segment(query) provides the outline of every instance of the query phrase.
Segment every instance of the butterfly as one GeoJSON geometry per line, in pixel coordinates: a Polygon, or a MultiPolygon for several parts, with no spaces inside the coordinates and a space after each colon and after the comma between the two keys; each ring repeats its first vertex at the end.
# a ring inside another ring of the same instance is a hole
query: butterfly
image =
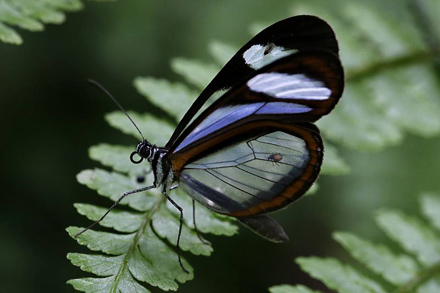
{"type": "MultiPolygon", "coordinates": [[[[127,115],[143,138],[129,158],[133,163],[138,164],[145,160],[150,164],[154,175],[154,183],[150,186],[124,193],[102,218],[127,195],[159,187],[164,195],[180,212],[180,224],[177,245],[178,254],[183,215],[183,210],[168,194],[171,189],[178,187],[183,189],[195,201],[214,212],[236,218],[244,225],[263,237],[275,242],[284,242],[289,239],[281,226],[266,214],[280,209],[301,197],[318,177],[323,159],[323,144],[320,132],[314,122],[331,111],[339,101],[344,89],[344,73],[338,54],[339,48],[333,30],[326,22],[315,16],[302,15],[289,18],[278,22],[261,31],[239,50],[207,86],[185,114],[166,145],[160,148],[146,140],[131,118],[127,115]]],[[[126,113],[116,100],[112,97],[121,109],[126,113]]],[[[178,255],[181,267],[185,270],[178,255]]]]}

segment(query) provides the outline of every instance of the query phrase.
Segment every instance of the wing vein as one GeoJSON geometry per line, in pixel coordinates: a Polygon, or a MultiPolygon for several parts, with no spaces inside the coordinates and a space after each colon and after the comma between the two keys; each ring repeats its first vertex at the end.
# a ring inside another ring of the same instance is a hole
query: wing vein
{"type": "MultiPolygon", "coordinates": [[[[239,164],[236,168],[254,176],[265,180],[276,184],[280,183],[278,181],[274,181],[269,179],[253,173],[242,168],[241,169],[239,164]]],[[[257,170],[259,170],[258,168],[257,170]]]]}
{"type": "MultiPolygon", "coordinates": [[[[224,175],[214,171],[212,172],[208,171],[210,170],[204,170],[219,180],[232,187],[238,190],[251,196],[260,200],[264,201],[264,199],[257,196],[256,195],[242,189],[237,186],[234,185],[213,174],[214,172],[225,177],[234,182],[240,183],[244,185],[245,186],[250,187],[256,189],[256,188],[235,180],[225,176],[224,175]]],[[[262,191],[264,190],[261,190],[257,189],[257,190],[262,191]]]]}

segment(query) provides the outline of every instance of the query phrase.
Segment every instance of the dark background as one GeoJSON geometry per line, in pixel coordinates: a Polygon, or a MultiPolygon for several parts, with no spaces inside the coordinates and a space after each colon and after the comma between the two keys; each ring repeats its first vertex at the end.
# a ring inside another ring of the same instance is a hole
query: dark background
{"type": "MultiPolygon", "coordinates": [[[[271,23],[292,15],[294,1],[233,1],[158,1],[133,0],[104,3],[87,1],[83,11],[67,14],[67,21],[59,26],[49,25],[43,33],[20,32],[24,39],[24,45],[16,46],[0,43],[1,116],[1,161],[2,165],[0,215],[0,275],[3,292],[56,292],[73,291],[70,285],[64,285],[68,279],[88,276],[65,259],[68,252],[86,252],[63,230],[70,225],[87,225],[87,221],[76,213],[72,203],[83,202],[105,205],[112,204],[76,182],[75,175],[82,170],[99,165],[88,158],[87,150],[90,146],[103,142],[134,145],[138,142],[109,127],[102,117],[105,113],[115,110],[115,104],[85,83],[86,78],[96,79],[106,86],[126,108],[143,112],[149,110],[144,98],[138,95],[132,84],[135,77],[147,75],[176,81],[181,79],[169,68],[169,58],[180,56],[210,61],[206,47],[211,40],[219,40],[240,46],[250,38],[249,27],[254,22],[271,23]]],[[[293,261],[296,256],[334,256],[348,259],[347,255],[331,238],[332,231],[347,230],[380,242],[388,242],[374,224],[373,212],[382,207],[400,208],[412,214],[418,214],[418,193],[425,191],[440,191],[438,168],[440,164],[440,138],[426,139],[408,135],[401,145],[372,153],[361,153],[353,150],[339,149],[353,172],[345,176],[322,176],[318,193],[302,200],[277,214],[277,218],[286,229],[292,241],[284,244],[272,244],[243,229],[233,238],[208,236],[216,250],[210,258],[185,255],[195,269],[195,279],[181,286],[181,292],[265,292],[270,285],[302,283],[323,290],[323,285],[302,273],[293,261]]],[[[390,1],[384,9],[389,9],[389,13],[399,13],[390,1]]]]}

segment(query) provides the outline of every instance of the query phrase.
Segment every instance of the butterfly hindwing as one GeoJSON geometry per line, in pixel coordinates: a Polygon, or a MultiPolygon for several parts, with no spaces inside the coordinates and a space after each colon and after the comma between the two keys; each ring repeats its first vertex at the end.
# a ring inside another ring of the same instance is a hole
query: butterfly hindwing
{"type": "Polygon", "coordinates": [[[278,223],[278,222],[271,218],[265,215],[258,215],[254,216],[241,218],[237,218],[241,223],[259,235],[273,242],[284,242],[289,240],[289,238],[282,227],[278,223]]]}
{"type": "Polygon", "coordinates": [[[273,120],[249,121],[248,122],[231,126],[228,132],[221,134],[210,140],[200,141],[197,145],[183,150],[174,154],[172,158],[173,169],[179,171],[180,186],[195,199],[204,206],[219,213],[241,218],[262,214],[278,209],[299,198],[311,185],[318,175],[322,161],[323,151],[322,141],[317,128],[312,124],[308,123],[293,125],[273,120]]]}

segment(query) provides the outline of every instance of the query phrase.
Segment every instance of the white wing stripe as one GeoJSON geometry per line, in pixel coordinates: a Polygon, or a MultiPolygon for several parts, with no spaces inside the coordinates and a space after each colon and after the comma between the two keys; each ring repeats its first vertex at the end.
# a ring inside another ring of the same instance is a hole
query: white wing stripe
{"type": "Polygon", "coordinates": [[[253,91],[266,94],[278,98],[296,99],[317,100],[323,100],[328,99],[331,95],[331,90],[327,88],[322,81],[313,79],[308,77],[303,74],[291,74],[273,72],[271,73],[263,73],[256,76],[247,82],[248,87],[253,91]]]}

